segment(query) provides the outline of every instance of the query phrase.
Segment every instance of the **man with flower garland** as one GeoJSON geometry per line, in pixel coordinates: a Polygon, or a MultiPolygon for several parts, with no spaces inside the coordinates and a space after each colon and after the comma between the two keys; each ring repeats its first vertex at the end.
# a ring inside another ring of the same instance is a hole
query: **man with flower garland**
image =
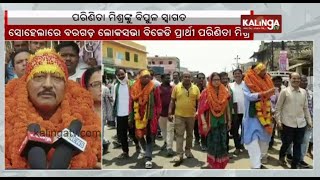
{"type": "Polygon", "coordinates": [[[270,75],[266,73],[266,65],[260,63],[251,67],[246,73],[244,80],[244,87],[243,85],[245,110],[243,121],[242,123],[244,131],[243,133],[242,140],[248,152],[250,159],[251,164],[251,168],[256,169],[261,169],[265,168],[261,163],[262,158],[266,156],[268,148],[269,143],[272,135],[273,126],[271,112],[271,103],[270,98],[274,93],[274,86],[270,75]]]}
{"type": "MultiPolygon", "coordinates": [[[[87,141],[87,145],[85,151],[72,157],[69,168],[73,169],[90,168],[99,168],[101,164],[101,141],[100,134],[92,132],[101,132],[101,123],[100,119],[93,109],[93,100],[91,94],[77,83],[68,79],[68,70],[63,58],[52,49],[40,49],[35,54],[30,56],[25,72],[25,75],[20,78],[12,80],[5,86],[5,124],[6,128],[5,133],[5,153],[5,165],[6,169],[26,169],[30,168],[26,158],[19,155],[19,149],[25,138],[27,133],[27,127],[33,123],[39,124],[42,132],[46,132],[46,136],[53,138],[54,135],[70,125],[71,121],[77,119],[82,122],[82,131],[81,135],[86,134],[81,137],[87,141]]],[[[47,154],[47,161],[50,162],[55,149],[53,147],[47,154]]]]}
{"type": "Polygon", "coordinates": [[[145,152],[144,156],[146,161],[145,166],[146,169],[152,169],[152,152],[154,139],[157,133],[158,121],[161,111],[161,104],[160,91],[158,86],[157,88],[152,80],[150,72],[147,70],[141,70],[138,78],[131,88],[132,108],[130,115],[129,123],[131,127],[133,122],[135,125],[135,135],[139,141],[141,146],[145,152]]]}

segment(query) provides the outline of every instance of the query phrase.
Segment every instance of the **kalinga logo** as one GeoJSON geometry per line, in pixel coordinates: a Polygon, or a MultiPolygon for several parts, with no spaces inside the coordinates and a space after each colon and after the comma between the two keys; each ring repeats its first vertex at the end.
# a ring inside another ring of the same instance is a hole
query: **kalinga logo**
{"type": "Polygon", "coordinates": [[[257,33],[281,33],[282,29],[281,23],[282,23],[281,15],[242,15],[241,18],[241,23],[242,29],[244,32],[257,33]]]}

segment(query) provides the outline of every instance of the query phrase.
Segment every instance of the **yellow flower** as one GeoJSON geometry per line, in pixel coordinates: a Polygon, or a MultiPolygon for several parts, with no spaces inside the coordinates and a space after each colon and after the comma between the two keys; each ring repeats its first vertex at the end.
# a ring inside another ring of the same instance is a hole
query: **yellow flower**
{"type": "Polygon", "coordinates": [[[145,112],[144,117],[141,121],[141,117],[138,122],[137,120],[136,123],[137,124],[135,124],[137,129],[144,129],[145,128],[147,123],[146,124],[147,120],[146,116],[147,112],[146,114],[145,112]]]}
{"type": "Polygon", "coordinates": [[[269,118],[267,118],[266,122],[267,124],[271,124],[271,119],[269,118]]]}
{"type": "Polygon", "coordinates": [[[261,102],[258,102],[255,104],[256,106],[257,111],[259,109],[261,109],[261,102]]]}
{"type": "Polygon", "coordinates": [[[134,112],[135,116],[134,114],[135,124],[137,129],[143,129],[145,128],[147,123],[147,119],[146,116],[147,112],[146,111],[142,120],[139,112],[139,104],[138,102],[134,102],[134,112]]]}
{"type": "Polygon", "coordinates": [[[271,102],[268,100],[266,103],[269,108],[271,106],[271,102]]]}
{"type": "Polygon", "coordinates": [[[134,102],[134,108],[135,110],[139,108],[139,103],[138,102],[134,102]]]}
{"type": "Polygon", "coordinates": [[[259,117],[262,116],[262,112],[260,111],[258,112],[257,113],[257,114],[259,117]]]}
{"type": "Polygon", "coordinates": [[[265,118],[261,117],[259,117],[259,119],[261,123],[263,126],[267,124],[265,120],[265,118]]]}

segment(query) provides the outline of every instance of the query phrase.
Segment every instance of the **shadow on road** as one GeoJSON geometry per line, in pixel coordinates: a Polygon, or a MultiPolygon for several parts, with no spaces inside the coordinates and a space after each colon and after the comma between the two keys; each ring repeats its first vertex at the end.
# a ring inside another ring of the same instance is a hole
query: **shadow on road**
{"type": "MultiPolygon", "coordinates": [[[[129,166],[130,169],[145,169],[145,164],[143,163],[145,163],[144,159],[140,159],[142,160],[137,160],[139,161],[135,163],[137,164],[129,166]]],[[[152,162],[153,166],[152,169],[163,169],[163,166],[159,166],[154,162],[152,162]]]]}
{"type": "Polygon", "coordinates": [[[105,159],[103,159],[102,162],[103,165],[108,166],[112,165],[112,162],[105,159]]]}
{"type": "Polygon", "coordinates": [[[199,160],[195,158],[184,158],[184,160],[180,166],[184,166],[190,168],[200,168],[205,165],[205,161],[204,163],[205,160],[199,160]]]}

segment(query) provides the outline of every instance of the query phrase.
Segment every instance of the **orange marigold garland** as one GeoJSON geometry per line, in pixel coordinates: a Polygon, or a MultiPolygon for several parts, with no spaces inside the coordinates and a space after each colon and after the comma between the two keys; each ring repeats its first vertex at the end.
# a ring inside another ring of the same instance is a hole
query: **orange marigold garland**
{"type": "Polygon", "coordinates": [[[220,84],[219,89],[219,95],[217,95],[217,93],[215,89],[212,85],[212,83],[209,83],[207,89],[208,98],[208,102],[210,109],[212,113],[215,117],[219,117],[224,114],[226,108],[228,104],[229,93],[228,92],[223,84],[220,84]]]}
{"type": "MultiPolygon", "coordinates": [[[[73,169],[88,168],[94,168],[97,162],[101,160],[101,122],[99,117],[93,110],[93,101],[90,93],[81,87],[75,82],[68,80],[65,97],[60,106],[55,113],[49,120],[45,120],[41,117],[28,99],[28,94],[26,86],[26,76],[22,77],[23,78],[11,80],[6,86],[5,94],[6,98],[5,107],[5,149],[6,147],[5,158],[6,168],[11,168],[15,169],[19,168],[23,169],[28,168],[28,166],[25,158],[19,156],[18,150],[26,134],[27,126],[31,123],[37,123],[40,125],[42,132],[58,132],[69,126],[71,121],[77,118],[83,123],[82,132],[92,133],[90,135],[81,134],[84,136],[82,136],[88,143],[84,152],[73,157],[69,167],[73,169]]],[[[48,162],[51,159],[52,151],[48,155],[48,162]]],[[[56,133],[51,133],[52,138],[56,133]]]]}
{"type": "Polygon", "coordinates": [[[266,74],[266,76],[264,79],[259,76],[253,69],[249,69],[246,74],[244,80],[246,84],[249,88],[251,92],[256,93],[261,93],[261,100],[255,103],[255,107],[257,112],[257,116],[261,124],[265,127],[266,131],[270,134],[272,134],[272,123],[271,108],[271,104],[270,97],[274,94],[272,93],[263,93],[265,92],[273,88],[274,88],[274,86],[271,78],[269,74],[266,74]]]}
{"type": "Polygon", "coordinates": [[[134,84],[131,89],[131,94],[133,101],[138,101],[141,106],[145,105],[148,102],[149,96],[154,87],[154,83],[151,81],[143,88],[140,80],[137,80],[134,84]]]}
{"type": "Polygon", "coordinates": [[[131,95],[134,102],[133,110],[134,112],[134,118],[137,131],[138,130],[144,129],[147,125],[148,121],[147,116],[147,111],[145,111],[144,115],[141,116],[139,110],[141,107],[145,107],[145,106],[149,99],[149,96],[152,91],[154,87],[154,84],[151,80],[143,89],[141,82],[139,78],[134,84],[131,89],[131,95]]]}

